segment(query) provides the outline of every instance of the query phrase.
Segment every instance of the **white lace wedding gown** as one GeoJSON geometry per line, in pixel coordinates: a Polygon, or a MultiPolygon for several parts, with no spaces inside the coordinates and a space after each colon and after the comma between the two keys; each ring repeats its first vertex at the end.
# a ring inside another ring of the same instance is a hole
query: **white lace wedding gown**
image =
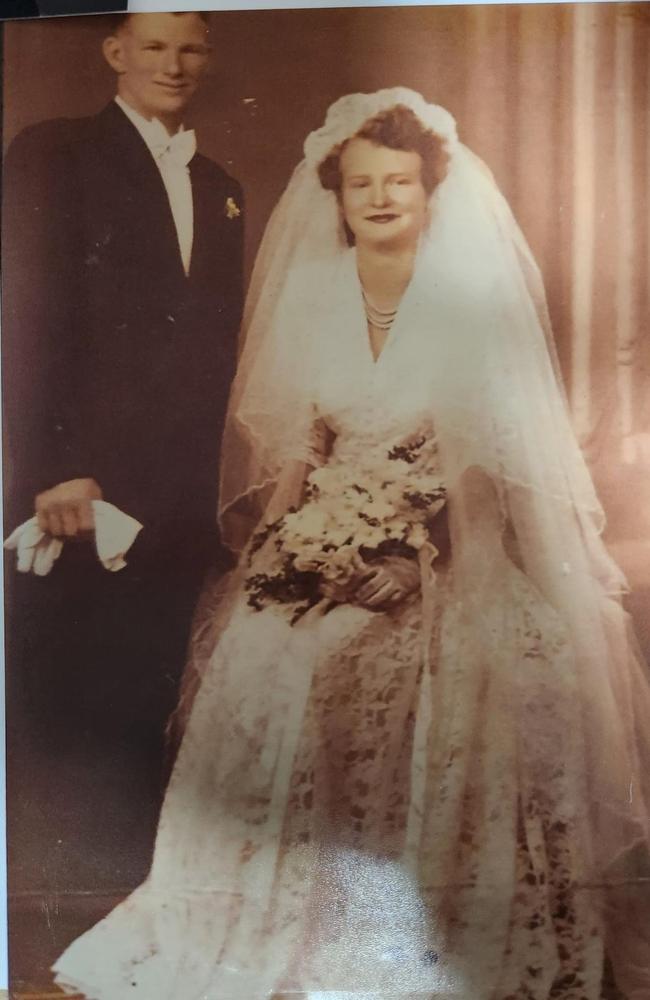
{"type": "MultiPolygon", "coordinates": [[[[420,599],[416,595],[388,614],[345,605],[325,614],[309,613],[292,628],[275,608],[254,612],[243,597],[215,652],[197,699],[164,804],[150,878],[100,923],[71,945],[54,966],[60,984],[96,1000],[259,1000],[278,992],[362,998],[430,997],[468,1000],[599,1000],[604,945],[595,894],[577,885],[583,873],[575,823],[587,797],[580,768],[580,697],[561,622],[521,572],[511,563],[500,591],[508,594],[508,605],[494,607],[494,627],[486,627],[486,670],[467,669],[456,625],[464,610],[450,604],[444,570],[439,573],[431,671],[424,671],[420,599]]],[[[314,410],[336,436],[329,461],[348,465],[351,477],[395,446],[425,435],[432,450],[436,443],[427,410],[426,372],[405,368],[395,327],[377,363],[372,359],[361,312],[358,324],[324,346],[314,410]]]]}

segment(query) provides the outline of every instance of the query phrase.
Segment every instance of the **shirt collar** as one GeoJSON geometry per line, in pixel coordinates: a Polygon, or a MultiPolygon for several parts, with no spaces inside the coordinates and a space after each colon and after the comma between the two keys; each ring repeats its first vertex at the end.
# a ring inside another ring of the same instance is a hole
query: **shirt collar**
{"type": "MultiPolygon", "coordinates": [[[[136,128],[152,153],[158,147],[163,140],[169,141],[172,137],[170,137],[164,125],[156,118],[149,120],[135,110],[118,94],[115,98],[115,102],[129,119],[136,128]]],[[[185,132],[184,126],[182,124],[177,132],[185,132]]]]}

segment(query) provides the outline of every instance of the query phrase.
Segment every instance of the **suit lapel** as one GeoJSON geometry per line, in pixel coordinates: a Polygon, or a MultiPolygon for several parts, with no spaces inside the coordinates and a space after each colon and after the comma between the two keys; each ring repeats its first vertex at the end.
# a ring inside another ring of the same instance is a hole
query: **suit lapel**
{"type": "Polygon", "coordinates": [[[203,264],[209,253],[211,223],[209,207],[209,191],[206,190],[201,161],[195,156],[189,164],[193,201],[194,227],[192,253],[190,267],[190,278],[194,281],[201,280],[203,264]]]}
{"type": "Polygon", "coordinates": [[[176,278],[185,278],[174,221],[166,190],[159,170],[143,138],[116,103],[112,101],[93,121],[95,136],[94,147],[98,156],[103,159],[102,169],[110,175],[107,179],[137,211],[132,214],[137,223],[132,234],[137,243],[141,243],[143,252],[152,256],[152,261],[163,269],[163,273],[176,278]]]}
{"type": "Polygon", "coordinates": [[[232,244],[227,231],[229,224],[226,202],[227,190],[224,184],[219,182],[213,165],[199,154],[190,163],[190,173],[192,184],[194,211],[194,239],[190,277],[196,282],[218,283],[222,271],[228,272],[232,262],[230,256],[232,244]]]}

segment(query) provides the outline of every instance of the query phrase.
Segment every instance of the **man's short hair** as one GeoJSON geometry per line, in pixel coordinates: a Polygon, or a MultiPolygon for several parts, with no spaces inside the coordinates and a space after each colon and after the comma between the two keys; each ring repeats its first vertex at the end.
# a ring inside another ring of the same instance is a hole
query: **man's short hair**
{"type": "MultiPolygon", "coordinates": [[[[109,14],[107,27],[110,33],[115,33],[121,28],[125,26],[129,18],[135,16],[135,12],[131,13],[109,14]]],[[[210,27],[210,11],[197,11],[173,12],[174,16],[182,16],[188,13],[195,13],[201,18],[207,27],[210,27]]]]}

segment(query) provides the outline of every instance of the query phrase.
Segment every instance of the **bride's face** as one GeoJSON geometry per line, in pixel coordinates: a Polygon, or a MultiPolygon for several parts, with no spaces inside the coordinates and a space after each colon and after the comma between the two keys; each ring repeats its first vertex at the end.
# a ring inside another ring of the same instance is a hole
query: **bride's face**
{"type": "Polygon", "coordinates": [[[340,166],[342,180],[341,201],[344,217],[355,238],[357,246],[380,246],[401,248],[416,244],[426,222],[428,198],[421,179],[422,159],[419,153],[392,149],[361,138],[353,138],[341,153],[340,166]]]}

